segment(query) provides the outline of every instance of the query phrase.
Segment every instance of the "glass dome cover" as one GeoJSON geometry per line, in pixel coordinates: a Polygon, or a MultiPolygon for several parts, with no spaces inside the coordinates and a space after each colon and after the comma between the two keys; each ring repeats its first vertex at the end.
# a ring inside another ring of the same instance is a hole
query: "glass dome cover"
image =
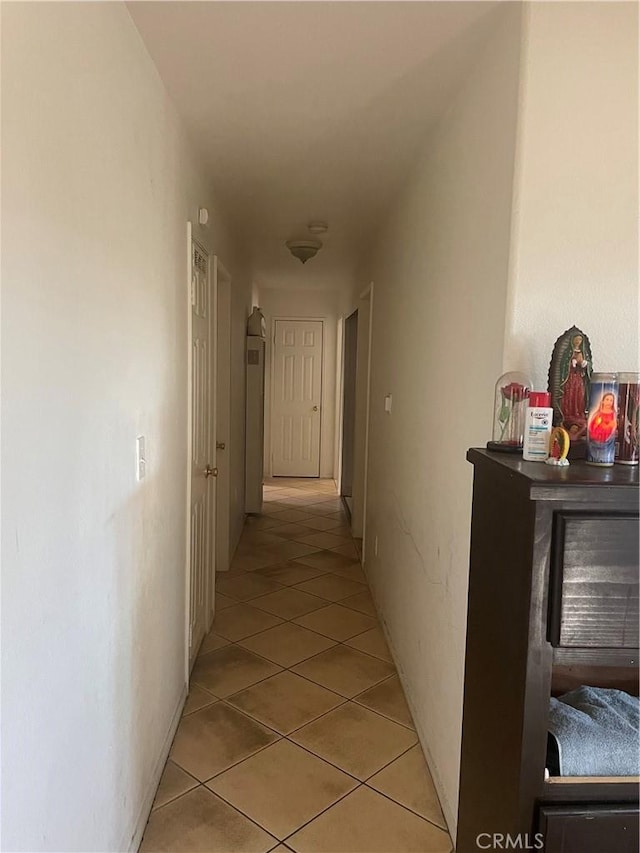
{"type": "Polygon", "coordinates": [[[525,417],[531,385],[530,379],[524,374],[519,372],[508,372],[499,377],[495,385],[492,439],[487,445],[488,449],[506,452],[518,452],[522,450],[524,434],[525,417]]]}

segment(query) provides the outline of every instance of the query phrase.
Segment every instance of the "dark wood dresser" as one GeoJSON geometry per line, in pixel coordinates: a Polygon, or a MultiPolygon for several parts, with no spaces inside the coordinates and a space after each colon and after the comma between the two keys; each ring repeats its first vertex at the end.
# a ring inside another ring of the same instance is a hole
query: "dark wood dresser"
{"type": "Polygon", "coordinates": [[[638,853],[638,777],[545,777],[549,699],[583,684],[598,687],[616,687],[638,696],[638,499],[638,469],[628,467],[596,468],[574,461],[569,468],[556,468],[474,448],[466,456],[474,466],[474,475],[457,852],[472,853],[484,849],[542,849],[549,853],[638,853]]]}

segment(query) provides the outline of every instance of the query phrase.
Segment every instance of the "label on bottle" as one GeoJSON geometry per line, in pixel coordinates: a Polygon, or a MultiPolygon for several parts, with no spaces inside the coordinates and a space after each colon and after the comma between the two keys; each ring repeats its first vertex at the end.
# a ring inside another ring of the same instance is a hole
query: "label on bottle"
{"type": "Polygon", "coordinates": [[[549,454],[549,443],[553,417],[553,409],[544,407],[527,408],[525,419],[525,427],[523,451],[523,459],[530,461],[546,461],[549,454]]]}

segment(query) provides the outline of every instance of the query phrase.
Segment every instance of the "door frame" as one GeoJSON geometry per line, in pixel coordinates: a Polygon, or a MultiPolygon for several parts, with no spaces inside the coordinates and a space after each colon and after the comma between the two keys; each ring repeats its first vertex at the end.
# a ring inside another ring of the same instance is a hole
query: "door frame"
{"type": "Polygon", "coordinates": [[[371,385],[373,330],[374,310],[374,284],[372,280],[368,286],[360,295],[360,303],[369,299],[369,327],[367,331],[367,337],[368,343],[365,394],[365,428],[363,454],[362,531],[362,552],[361,559],[363,566],[366,558],[367,528],[368,471],[369,461],[370,413],[371,407],[371,385]]]}
{"type": "MultiPolygon", "coordinates": [[[[362,553],[361,560],[364,565],[366,552],[367,493],[368,487],[369,446],[371,400],[371,384],[372,360],[374,304],[374,284],[372,280],[361,293],[350,309],[344,312],[339,319],[338,351],[339,355],[337,362],[337,424],[336,441],[337,451],[336,455],[337,469],[336,485],[339,495],[342,490],[342,466],[343,428],[344,386],[345,336],[345,320],[357,310],[361,316],[364,303],[369,302],[368,311],[368,328],[359,328],[358,335],[359,346],[366,338],[367,350],[366,377],[364,383],[356,386],[356,401],[360,394],[364,394],[364,435],[356,433],[355,452],[361,446],[362,460],[362,505],[361,509],[362,527],[362,553]]],[[[354,504],[358,514],[360,509],[354,504]]]]}
{"type": "MultiPolygon", "coordinates": [[[[191,546],[191,512],[192,456],[193,447],[192,438],[192,378],[193,370],[192,347],[192,242],[197,242],[206,250],[209,258],[208,276],[209,296],[209,303],[212,308],[209,319],[210,349],[214,369],[209,372],[212,378],[210,427],[211,431],[210,441],[215,452],[217,407],[216,403],[216,380],[217,322],[214,322],[213,310],[217,311],[217,281],[214,273],[216,256],[211,252],[201,234],[195,235],[192,222],[188,219],[186,228],[187,269],[185,295],[186,299],[187,329],[186,347],[187,351],[186,394],[187,404],[186,467],[187,471],[186,482],[185,571],[185,626],[184,647],[186,683],[190,682],[190,674],[195,658],[190,661],[191,546]]],[[[210,485],[213,491],[213,497],[210,503],[210,554],[214,557],[209,562],[209,574],[207,586],[208,607],[206,612],[205,637],[213,621],[215,602],[215,516],[216,512],[215,479],[210,485]]]]}
{"type": "MultiPolygon", "coordinates": [[[[276,323],[281,321],[296,322],[320,322],[322,326],[321,389],[321,409],[318,466],[318,480],[322,475],[322,461],[323,435],[325,427],[325,386],[324,377],[325,369],[326,317],[275,316],[271,319],[271,328],[268,340],[269,346],[269,380],[270,384],[269,393],[269,428],[268,467],[268,476],[273,478],[273,446],[274,440],[273,421],[275,382],[275,345],[276,323]]],[[[312,477],[304,479],[316,479],[312,477]]]]}
{"type": "MultiPolygon", "coordinates": [[[[216,440],[221,439],[225,442],[225,449],[221,451],[225,456],[225,476],[216,481],[216,498],[215,505],[216,519],[214,541],[214,572],[228,570],[230,565],[230,525],[231,451],[233,444],[233,438],[231,434],[231,321],[232,277],[218,256],[214,254],[214,268],[217,311],[215,321],[216,330],[225,325],[228,331],[221,359],[220,339],[216,331],[216,440]],[[217,428],[220,418],[224,419],[224,429],[220,434],[217,428]],[[219,525],[221,509],[225,514],[223,526],[219,525]]],[[[218,448],[216,447],[214,464],[218,467],[218,448]]]]}

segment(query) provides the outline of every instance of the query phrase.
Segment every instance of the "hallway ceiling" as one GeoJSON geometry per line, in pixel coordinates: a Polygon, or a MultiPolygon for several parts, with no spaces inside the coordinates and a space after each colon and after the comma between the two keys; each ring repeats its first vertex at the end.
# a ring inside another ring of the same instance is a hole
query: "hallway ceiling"
{"type": "Polygon", "coordinates": [[[168,90],[210,172],[216,194],[235,227],[252,262],[254,278],[260,286],[341,288],[348,283],[360,252],[369,244],[395,192],[401,187],[431,127],[470,66],[492,23],[497,3],[476,2],[216,2],[135,2],[127,6],[168,90]],[[309,236],[305,225],[314,218],[328,221],[330,231],[321,237],[326,247],[304,267],[283,246],[286,239],[309,236]]]}

